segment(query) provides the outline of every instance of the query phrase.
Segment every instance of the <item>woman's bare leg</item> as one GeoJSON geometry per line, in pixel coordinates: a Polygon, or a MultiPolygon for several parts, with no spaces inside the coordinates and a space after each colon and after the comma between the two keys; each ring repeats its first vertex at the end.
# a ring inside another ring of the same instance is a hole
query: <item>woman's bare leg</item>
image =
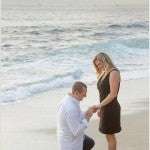
{"type": "Polygon", "coordinates": [[[106,137],[108,144],[108,150],[116,150],[117,144],[116,137],[115,139],[115,134],[107,134],[106,137]]]}

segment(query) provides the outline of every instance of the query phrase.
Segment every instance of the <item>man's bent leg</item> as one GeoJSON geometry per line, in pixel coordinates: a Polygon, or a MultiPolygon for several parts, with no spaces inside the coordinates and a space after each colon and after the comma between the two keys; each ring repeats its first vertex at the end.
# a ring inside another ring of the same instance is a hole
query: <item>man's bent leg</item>
{"type": "Polygon", "coordinates": [[[86,135],[84,135],[83,148],[83,150],[90,150],[94,147],[95,143],[94,140],[86,135]]]}

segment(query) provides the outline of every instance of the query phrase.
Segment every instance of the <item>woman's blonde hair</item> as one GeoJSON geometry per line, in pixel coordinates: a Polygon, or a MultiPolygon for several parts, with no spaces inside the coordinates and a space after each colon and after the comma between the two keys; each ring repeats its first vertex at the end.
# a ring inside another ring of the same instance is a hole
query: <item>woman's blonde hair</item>
{"type": "Polygon", "coordinates": [[[103,63],[105,67],[105,69],[109,69],[114,68],[118,69],[116,67],[113,63],[110,57],[106,54],[102,52],[101,52],[95,56],[93,60],[93,63],[96,70],[97,76],[98,78],[102,75],[103,71],[104,70],[100,70],[95,63],[96,59],[97,60],[103,63]]]}

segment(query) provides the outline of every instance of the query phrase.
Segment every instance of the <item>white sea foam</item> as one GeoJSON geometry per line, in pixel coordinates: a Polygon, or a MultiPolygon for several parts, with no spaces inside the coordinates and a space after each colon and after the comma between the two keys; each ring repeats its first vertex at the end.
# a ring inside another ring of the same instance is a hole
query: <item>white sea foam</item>
{"type": "Polygon", "coordinates": [[[74,81],[79,80],[82,75],[82,71],[80,70],[75,71],[77,72],[68,73],[65,75],[61,75],[52,77],[52,78],[36,82],[28,83],[24,84],[14,87],[7,89],[3,89],[1,93],[2,100],[3,102],[7,102],[16,100],[25,98],[35,94],[40,94],[38,93],[44,92],[58,88],[65,88],[72,85],[74,81]]]}

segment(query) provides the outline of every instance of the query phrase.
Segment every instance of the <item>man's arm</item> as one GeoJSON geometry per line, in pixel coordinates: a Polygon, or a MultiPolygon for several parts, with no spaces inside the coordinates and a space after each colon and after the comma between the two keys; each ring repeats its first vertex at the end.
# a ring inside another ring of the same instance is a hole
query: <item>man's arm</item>
{"type": "Polygon", "coordinates": [[[90,110],[87,111],[85,115],[85,120],[84,118],[81,122],[80,119],[80,115],[78,111],[79,110],[71,110],[69,111],[65,114],[66,120],[70,129],[74,136],[77,136],[84,132],[84,131],[88,126],[88,122],[92,115],[92,111],[90,110]]]}
{"type": "Polygon", "coordinates": [[[85,119],[85,115],[87,111],[88,110],[84,111],[86,110],[82,111],[81,110],[81,115],[82,119],[85,119]]]}

